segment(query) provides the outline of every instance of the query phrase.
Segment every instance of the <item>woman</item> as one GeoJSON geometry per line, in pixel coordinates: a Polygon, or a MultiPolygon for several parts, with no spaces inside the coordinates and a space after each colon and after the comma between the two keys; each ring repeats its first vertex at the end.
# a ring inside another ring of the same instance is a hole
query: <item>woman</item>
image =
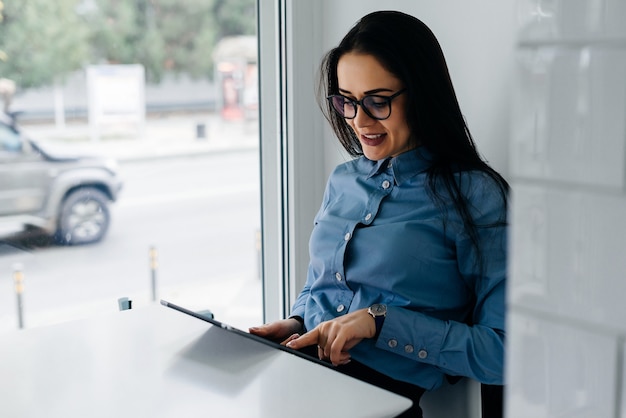
{"type": "Polygon", "coordinates": [[[320,85],[326,99],[324,112],[345,150],[356,158],[337,167],[330,177],[310,240],[310,260],[307,283],[293,306],[290,318],[250,329],[251,333],[282,341],[293,349],[314,349],[319,358],[329,360],[337,369],[414,399],[414,409],[405,416],[422,416],[418,404],[423,391],[437,389],[447,376],[466,376],[488,384],[503,384],[505,309],[507,182],[481,159],[460,110],[441,48],[431,31],[420,20],[400,12],[386,11],[367,14],[351,29],[338,46],[328,53],[322,62],[320,85]]]}

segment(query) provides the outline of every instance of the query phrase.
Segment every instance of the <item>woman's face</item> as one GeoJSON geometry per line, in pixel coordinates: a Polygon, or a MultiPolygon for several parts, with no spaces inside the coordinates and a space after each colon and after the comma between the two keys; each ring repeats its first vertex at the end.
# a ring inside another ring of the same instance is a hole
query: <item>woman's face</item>
{"type": "MultiPolygon", "coordinates": [[[[369,159],[375,161],[398,155],[414,147],[409,141],[410,133],[405,114],[406,92],[392,99],[390,117],[382,121],[370,117],[359,105],[355,118],[345,120],[354,131],[361,144],[365,156],[369,159]]],[[[337,75],[340,94],[354,100],[360,100],[367,95],[390,96],[404,88],[400,80],[389,72],[372,55],[350,52],[341,56],[337,65],[337,75]]]]}

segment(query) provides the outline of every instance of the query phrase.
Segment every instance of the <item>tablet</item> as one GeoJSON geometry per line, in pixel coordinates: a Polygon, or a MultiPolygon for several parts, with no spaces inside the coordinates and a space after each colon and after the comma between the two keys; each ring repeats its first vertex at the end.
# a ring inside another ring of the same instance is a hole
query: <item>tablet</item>
{"type": "Polygon", "coordinates": [[[180,312],[194,317],[209,323],[225,331],[233,333],[241,337],[250,339],[271,347],[297,356],[330,368],[334,368],[331,363],[321,360],[317,357],[312,356],[303,352],[289,348],[280,344],[251,333],[241,330],[217,320],[210,316],[199,313],[164,300],[160,300],[161,305],[162,305],[180,312]]]}

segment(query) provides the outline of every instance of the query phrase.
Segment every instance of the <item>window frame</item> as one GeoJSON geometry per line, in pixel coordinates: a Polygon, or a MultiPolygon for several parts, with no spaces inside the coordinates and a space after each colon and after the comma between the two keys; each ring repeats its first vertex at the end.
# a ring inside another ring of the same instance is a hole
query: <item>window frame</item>
{"type": "Polygon", "coordinates": [[[323,12],[322,2],[307,2],[292,0],[258,0],[260,134],[263,307],[264,322],[268,322],[287,317],[291,306],[305,282],[309,259],[308,244],[314,217],[320,205],[326,180],[324,150],[324,128],[326,124],[315,99],[315,80],[322,49],[322,34],[313,27],[323,12]]]}

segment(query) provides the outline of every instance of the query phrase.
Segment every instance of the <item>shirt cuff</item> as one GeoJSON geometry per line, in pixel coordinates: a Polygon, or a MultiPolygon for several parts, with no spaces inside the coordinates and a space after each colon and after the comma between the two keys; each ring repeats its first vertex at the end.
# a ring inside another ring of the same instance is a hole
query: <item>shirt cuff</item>
{"type": "Polygon", "coordinates": [[[433,365],[437,365],[447,326],[445,321],[429,317],[421,313],[397,307],[388,307],[384,325],[376,342],[376,347],[383,350],[417,361],[433,365]]]}

